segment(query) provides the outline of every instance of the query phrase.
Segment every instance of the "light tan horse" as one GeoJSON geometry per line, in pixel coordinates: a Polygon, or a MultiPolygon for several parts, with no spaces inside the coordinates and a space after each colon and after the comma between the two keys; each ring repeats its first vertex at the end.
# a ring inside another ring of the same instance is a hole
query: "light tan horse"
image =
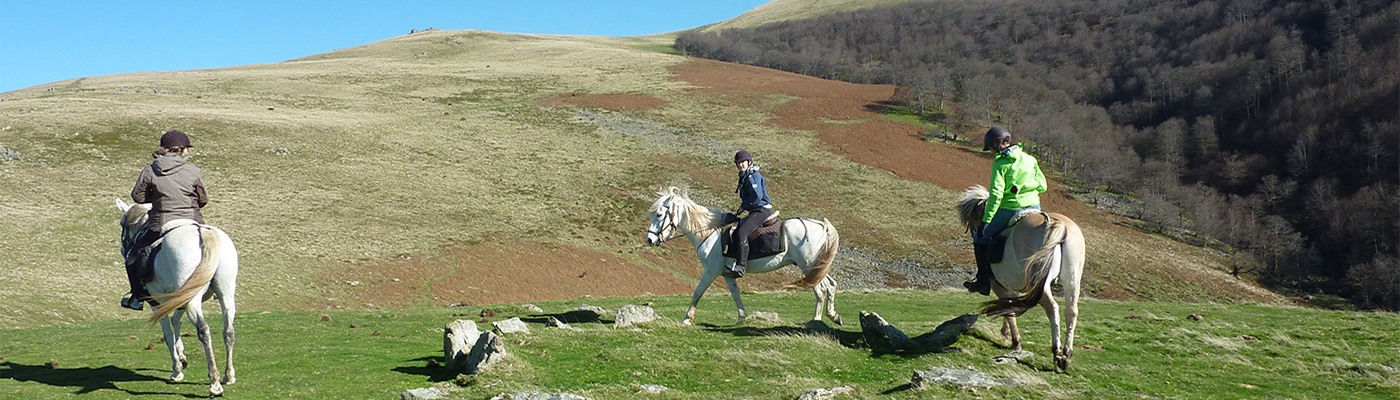
{"type": "MultiPolygon", "coordinates": [[[[659,193],[659,197],[650,209],[650,222],[646,238],[648,245],[658,246],[672,238],[673,232],[678,232],[689,239],[696,251],[703,270],[682,324],[690,325],[693,321],[699,299],[716,278],[723,275],[738,310],[738,322],[742,322],[746,315],[736,280],[732,274],[723,274],[735,260],[724,257],[720,237],[726,211],[700,205],[689,199],[687,194],[675,187],[659,193]]],[[[786,286],[790,288],[811,288],[818,299],[813,320],[820,321],[824,313],[827,318],[839,325],[842,318],[835,311],[836,282],[828,273],[839,247],[838,231],[827,221],[794,218],[781,221],[787,250],[772,256],[750,259],[748,273],[761,273],[773,271],[788,265],[793,265],[803,272],[803,278],[786,286]]]]}
{"type": "MultiPolygon", "coordinates": [[[[1002,262],[992,264],[994,279],[991,286],[999,299],[984,303],[983,314],[990,316],[1004,316],[1003,335],[1011,336],[1014,350],[1021,350],[1021,339],[1015,318],[1038,304],[1043,307],[1051,324],[1051,347],[1056,370],[1063,373],[1071,362],[1078,312],[1078,300],[1080,296],[1080,281],[1085,260],[1085,244],[1082,232],[1072,220],[1062,214],[1034,212],[1022,216],[1019,221],[1002,232],[1007,239],[1002,262]],[[1062,285],[1066,303],[1065,314],[1067,325],[1065,343],[1061,345],[1058,306],[1052,293],[1051,284],[1056,279],[1062,285]]],[[[975,186],[965,191],[956,206],[962,222],[970,234],[981,221],[988,196],[987,190],[981,186],[975,186]]]]}

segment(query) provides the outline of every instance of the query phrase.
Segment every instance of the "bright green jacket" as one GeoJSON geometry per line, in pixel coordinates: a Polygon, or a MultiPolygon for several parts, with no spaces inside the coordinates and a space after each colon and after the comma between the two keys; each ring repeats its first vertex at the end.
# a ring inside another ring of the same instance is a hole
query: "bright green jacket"
{"type": "Polygon", "coordinates": [[[1046,180],[1035,158],[1022,150],[1019,143],[996,155],[992,165],[992,173],[988,189],[989,195],[982,222],[990,223],[998,209],[1019,209],[1040,204],[1039,193],[1045,192],[1047,188],[1046,180]],[[1013,187],[1017,190],[1014,194],[1010,191],[1013,187]]]}

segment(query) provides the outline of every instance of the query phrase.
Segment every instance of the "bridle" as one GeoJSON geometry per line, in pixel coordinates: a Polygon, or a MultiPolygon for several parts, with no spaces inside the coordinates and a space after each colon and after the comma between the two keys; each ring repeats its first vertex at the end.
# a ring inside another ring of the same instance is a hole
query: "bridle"
{"type": "MultiPolygon", "coordinates": [[[[676,228],[679,226],[673,222],[673,218],[671,216],[671,212],[668,211],[666,215],[665,222],[658,230],[647,229],[647,233],[655,236],[661,238],[663,233],[667,230],[676,228]]],[[[668,241],[674,239],[684,236],[684,233],[678,233],[668,238],[660,239],[657,245],[663,244],[668,241]]],[[[669,204],[666,205],[669,209],[669,204]]]]}

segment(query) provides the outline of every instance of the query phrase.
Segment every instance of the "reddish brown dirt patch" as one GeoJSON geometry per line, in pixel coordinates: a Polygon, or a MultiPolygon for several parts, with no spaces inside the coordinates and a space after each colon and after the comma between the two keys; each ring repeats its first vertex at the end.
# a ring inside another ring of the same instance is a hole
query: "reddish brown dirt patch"
{"type": "MultiPolygon", "coordinates": [[[[950,190],[962,190],[974,185],[986,185],[990,178],[990,159],[986,156],[963,148],[928,142],[921,138],[922,129],[914,125],[883,118],[881,114],[894,95],[896,87],[891,85],[865,85],[826,80],[798,74],[739,64],[693,58],[688,62],[670,67],[674,79],[684,81],[700,88],[689,90],[721,95],[739,105],[756,105],[771,94],[784,94],[798,98],[774,111],[768,123],[779,127],[816,131],[820,140],[833,152],[860,163],[892,172],[905,179],[931,183],[950,190]],[[858,123],[836,124],[830,121],[866,121],[858,123]]],[[[1112,226],[1123,219],[1085,206],[1071,198],[1052,178],[1051,191],[1042,197],[1044,208],[1065,214],[1081,224],[1112,226]]]]}
{"type": "Polygon", "coordinates": [[[426,302],[434,305],[467,304],[488,304],[569,299],[587,296],[606,297],[650,294],[665,295],[690,293],[694,286],[668,273],[638,267],[615,255],[582,248],[553,244],[525,243],[493,243],[460,247],[441,254],[422,257],[410,257],[349,268],[337,276],[338,283],[354,280],[360,284],[347,288],[346,294],[360,302],[372,304],[379,307],[402,307],[426,302]]]}
{"type": "Polygon", "coordinates": [[[540,105],[553,106],[596,107],[616,111],[625,111],[644,110],[662,107],[666,105],[666,101],[647,94],[631,94],[615,93],[595,94],[563,93],[541,101],[540,105]]]}

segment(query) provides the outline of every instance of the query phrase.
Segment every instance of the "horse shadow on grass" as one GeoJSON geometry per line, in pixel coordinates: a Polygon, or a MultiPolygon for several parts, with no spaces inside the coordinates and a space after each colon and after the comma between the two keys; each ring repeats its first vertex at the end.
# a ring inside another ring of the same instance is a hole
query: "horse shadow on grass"
{"type": "MultiPolygon", "coordinates": [[[[132,370],[109,365],[97,368],[84,367],[76,368],[52,368],[47,365],[27,365],[4,361],[0,366],[0,380],[8,379],[18,382],[31,382],[58,387],[74,387],[76,395],[82,395],[104,389],[124,392],[132,396],[153,395],[175,395],[190,398],[205,398],[207,395],[133,391],[117,387],[115,383],[122,382],[158,381],[179,385],[202,385],[194,382],[171,382],[132,370]]],[[[142,369],[146,371],[160,372],[153,369],[142,369]]]]}
{"type": "Polygon", "coordinates": [[[802,335],[832,338],[844,347],[871,351],[870,357],[875,358],[892,355],[904,358],[914,358],[929,354],[957,352],[962,350],[951,346],[967,329],[976,319],[975,314],[954,319],[925,334],[910,338],[892,327],[887,326],[885,330],[877,330],[863,323],[860,331],[847,331],[833,328],[818,320],[809,321],[800,326],[790,325],[766,327],[744,326],[721,326],[709,324],[701,324],[703,328],[713,332],[728,333],[737,336],[773,336],[777,335],[798,336],[802,335]],[[892,332],[901,337],[901,341],[892,340],[890,336],[892,332]]]}
{"type": "Polygon", "coordinates": [[[529,323],[546,324],[551,317],[561,322],[568,324],[605,324],[610,325],[616,322],[612,319],[604,319],[599,313],[589,310],[573,310],[561,313],[539,314],[531,317],[521,317],[521,321],[529,323]]]}
{"type": "Polygon", "coordinates": [[[393,371],[406,374],[426,376],[427,381],[434,382],[440,382],[452,380],[457,376],[458,372],[441,364],[442,357],[434,356],[427,356],[414,359],[406,360],[406,362],[412,362],[424,366],[416,367],[403,366],[392,368],[393,371]]]}

